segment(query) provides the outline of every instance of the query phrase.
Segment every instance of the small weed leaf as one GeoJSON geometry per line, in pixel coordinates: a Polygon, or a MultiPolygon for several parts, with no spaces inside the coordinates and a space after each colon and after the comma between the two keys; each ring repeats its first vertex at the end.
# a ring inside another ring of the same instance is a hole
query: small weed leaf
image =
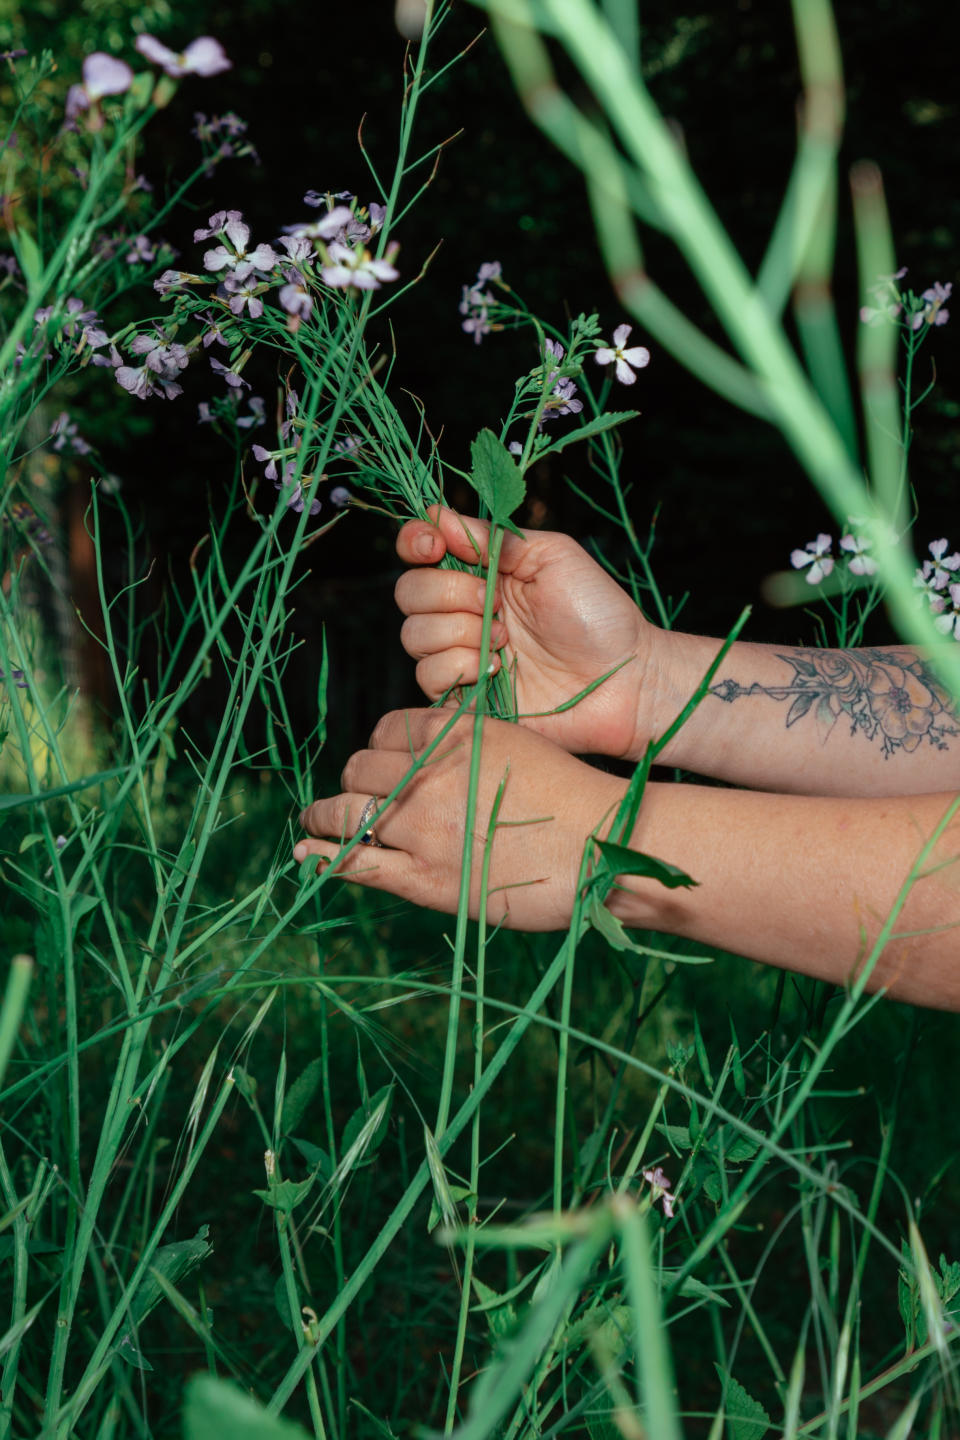
{"type": "Polygon", "coordinates": [[[324,1184],[331,1178],[334,1168],[331,1158],[326,1150],[298,1137],[292,1137],[292,1142],[300,1152],[303,1158],[324,1184]]]}
{"type": "Polygon", "coordinates": [[[596,840],[609,870],[613,875],[632,874],[655,879],[668,888],[693,887],[699,884],[683,870],[672,864],[610,841],[596,840]]]}
{"type": "Polygon", "coordinates": [[[318,1090],[322,1077],[323,1060],[319,1057],[311,1061],[289,1088],[284,1098],[281,1116],[281,1129],[284,1134],[289,1134],[297,1128],[307,1108],[318,1090]]]}
{"type": "Polygon", "coordinates": [[[491,1335],[496,1339],[502,1339],[512,1334],[516,1327],[517,1313],[515,1308],[508,1298],[500,1295],[474,1276],[472,1282],[479,1304],[473,1307],[474,1311],[480,1310],[485,1314],[491,1335]]]}
{"type": "Polygon", "coordinates": [[[32,235],[25,228],[11,232],[11,239],[23,274],[31,290],[35,287],[40,279],[43,268],[42,255],[32,235]]]}
{"type": "Polygon", "coordinates": [[[198,1375],[186,1383],[183,1418],[183,1440],[309,1440],[308,1432],[294,1422],[270,1415],[264,1407],[234,1384],[209,1375],[198,1375]]]}
{"type": "Polygon", "coordinates": [[[773,1423],[761,1404],[750,1396],[747,1390],[717,1363],[716,1368],[725,1388],[725,1412],[729,1440],[761,1440],[773,1423]]]}
{"type": "Polygon", "coordinates": [[[141,1354],[136,1336],[138,1327],[164,1294],[158,1275],[172,1287],[186,1274],[212,1253],[213,1246],[208,1242],[209,1226],[203,1224],[193,1239],[161,1246],[156,1252],[149,1270],[130,1302],[128,1324],[117,1345],[117,1353],[137,1368],[149,1370],[153,1368],[141,1354]]]}
{"type": "Polygon", "coordinates": [[[515,529],[509,522],[509,518],[519,507],[525,498],[526,486],[522,474],[507,449],[491,430],[484,428],[471,444],[472,465],[470,482],[490,513],[493,523],[515,529]]]}
{"type": "Polygon", "coordinates": [[[591,438],[638,416],[640,411],[626,411],[624,412],[609,412],[595,418],[578,429],[561,436],[549,446],[549,453],[556,453],[575,443],[591,438]]]}
{"type": "Polygon", "coordinates": [[[257,1189],[252,1192],[267,1205],[285,1214],[289,1214],[308,1196],[316,1177],[312,1175],[299,1182],[284,1180],[269,1189],[257,1189]]]}

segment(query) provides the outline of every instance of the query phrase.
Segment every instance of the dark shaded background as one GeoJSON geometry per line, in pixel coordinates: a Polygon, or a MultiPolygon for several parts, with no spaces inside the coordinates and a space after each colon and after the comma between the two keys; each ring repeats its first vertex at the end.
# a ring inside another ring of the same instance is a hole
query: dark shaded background
{"type": "MultiPolygon", "coordinates": [[[[623,317],[598,259],[581,180],[522,113],[492,39],[486,35],[429,95],[421,113],[422,148],[458,131],[432,188],[399,229],[401,268],[408,275],[442,242],[425,281],[390,311],[398,349],[396,382],[421,396],[446,458],[462,465],[471,436],[504,413],[515,375],[530,366],[531,350],[518,336],[489,336],[479,348],[460,331],[459,293],[482,261],[496,258],[532,308],[553,320],[596,307],[608,335],[623,317]]],[[[195,164],[192,112],[234,109],[247,120],[262,163],[231,161],[195,192],[196,213],[185,213],[170,235],[186,267],[193,264],[192,228],[217,207],[241,208],[260,240],[302,215],[306,189],[354,190],[362,200],[375,197],[356,138],[362,115],[365,145],[382,172],[390,172],[396,131],[404,43],[394,30],[392,0],[318,7],[251,0],[240,8],[204,1],[179,13],[155,4],[142,21],[177,48],[202,30],[222,38],[235,68],[212,80],[188,80],[149,137],[145,169],[159,189],[195,164]]],[[[653,344],[651,364],[629,397],[644,413],[623,432],[633,517],[642,534],[659,508],[655,570],[666,593],[691,592],[683,627],[720,634],[752,602],[751,638],[792,642],[813,637],[812,621],[800,611],[774,612],[760,598],[760,581],[821,528],[836,529],[777,433],[722,403],[653,344]]],[[[680,129],[698,173],[751,267],[759,262],[790,169],[799,86],[789,4],[713,0],[689,7],[653,0],[642,7],[645,66],[654,96],[680,129]]],[[[883,168],[898,250],[914,288],[957,278],[960,149],[955,10],[927,3],[841,0],[836,9],[846,67],[849,113],[842,165],[870,156],[883,168]]],[[[328,621],[333,664],[331,721],[345,743],[391,705],[416,699],[409,668],[395,639],[393,533],[384,519],[353,513],[334,544],[314,548],[296,622],[314,654],[321,624],[328,621]]],[[[144,517],[145,551],[177,570],[206,526],[206,507],[230,461],[222,442],[195,423],[205,381],[199,374],[177,406],[144,403],[116,425],[114,396],[85,395],[89,425],[105,420],[100,440],[107,467],[123,476],[126,499],[144,517]]],[[[920,502],[917,544],[951,530],[960,450],[956,328],[959,318],[935,334],[923,355],[935,359],[940,383],[920,414],[912,471],[920,502]]],[[[40,42],[52,18],[73,35],[78,51],[99,45],[129,54],[129,17],[120,4],[91,4],[78,11],[51,0],[17,18],[40,42]]],[[[619,543],[569,491],[558,461],[535,476],[527,522],[598,539],[615,558],[619,543]]],[[[682,261],[661,237],[646,236],[649,268],[664,290],[707,330],[717,331],[682,261]]],[[[846,194],[842,196],[836,291],[845,337],[852,345],[858,304],[846,194]]],[[[483,14],[462,2],[455,6],[434,58],[451,56],[478,34],[483,14]]],[[[592,481],[575,449],[562,459],[583,486],[592,481]]],[[[317,693],[305,666],[304,696],[317,693]]]]}

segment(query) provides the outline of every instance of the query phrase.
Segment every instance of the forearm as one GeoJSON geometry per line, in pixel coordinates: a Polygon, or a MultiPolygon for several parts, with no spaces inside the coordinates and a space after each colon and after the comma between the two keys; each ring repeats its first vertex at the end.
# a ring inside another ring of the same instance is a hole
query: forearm
{"type": "Polygon", "coordinates": [[[630,845],[681,867],[700,883],[693,889],[670,890],[652,881],[625,876],[607,904],[628,926],[670,933],[834,983],[848,985],[862,969],[912,873],[917,874],[871,974],[868,989],[886,987],[893,998],[936,1008],[960,1009],[960,821],[950,821],[928,854],[922,853],[957,797],[946,793],[884,799],[844,799],[758,793],[683,785],[649,785],[630,845]]]}
{"type": "MultiPolygon", "coordinates": [[[[929,664],[907,646],[841,651],[736,643],[725,657],[703,701],[661,757],[664,762],[739,785],[802,794],[845,795],[920,794],[960,786],[960,720],[955,702],[939,685],[929,664]]],[[[655,696],[652,715],[645,715],[642,699],[635,751],[640,755],[650,733],[661,734],[691,696],[721,647],[718,639],[661,632],[661,643],[648,671],[647,687],[655,696]]]]}

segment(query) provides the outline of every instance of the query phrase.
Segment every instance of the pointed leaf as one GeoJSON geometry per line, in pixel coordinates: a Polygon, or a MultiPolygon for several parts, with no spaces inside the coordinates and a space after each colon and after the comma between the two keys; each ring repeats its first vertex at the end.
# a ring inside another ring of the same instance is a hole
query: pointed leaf
{"type": "Polygon", "coordinates": [[[471,444],[472,467],[470,482],[490,513],[493,523],[504,525],[523,502],[526,492],[526,485],[522,474],[506,447],[490,429],[483,429],[471,444]]]}
{"type": "Polygon", "coordinates": [[[717,1372],[725,1386],[726,1401],[725,1406],[729,1440],[761,1440],[772,1423],[769,1416],[761,1404],[750,1396],[747,1391],[717,1363],[717,1372]]]}
{"type": "Polygon", "coordinates": [[[614,842],[598,840],[597,843],[611,872],[615,874],[632,874],[654,879],[668,888],[693,887],[699,884],[679,867],[614,842]]]}
{"type": "Polygon", "coordinates": [[[323,1075],[323,1060],[319,1057],[311,1061],[286,1092],[283,1104],[281,1118],[281,1129],[284,1134],[288,1134],[297,1128],[307,1108],[318,1090],[323,1075]]]}
{"type": "Polygon", "coordinates": [[[567,432],[553,441],[543,453],[556,453],[575,443],[589,439],[639,415],[638,411],[604,413],[571,432],[567,432]]]}

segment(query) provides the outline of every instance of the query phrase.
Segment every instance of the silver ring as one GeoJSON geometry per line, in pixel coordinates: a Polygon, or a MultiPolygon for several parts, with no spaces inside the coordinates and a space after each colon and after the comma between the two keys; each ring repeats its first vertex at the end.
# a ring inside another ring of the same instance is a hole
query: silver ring
{"type": "Polygon", "coordinates": [[[377,839],[374,829],[368,826],[369,819],[375,814],[381,803],[379,797],[371,796],[365,803],[361,811],[355,833],[361,835],[360,844],[373,845],[382,848],[382,843],[377,839]]]}

